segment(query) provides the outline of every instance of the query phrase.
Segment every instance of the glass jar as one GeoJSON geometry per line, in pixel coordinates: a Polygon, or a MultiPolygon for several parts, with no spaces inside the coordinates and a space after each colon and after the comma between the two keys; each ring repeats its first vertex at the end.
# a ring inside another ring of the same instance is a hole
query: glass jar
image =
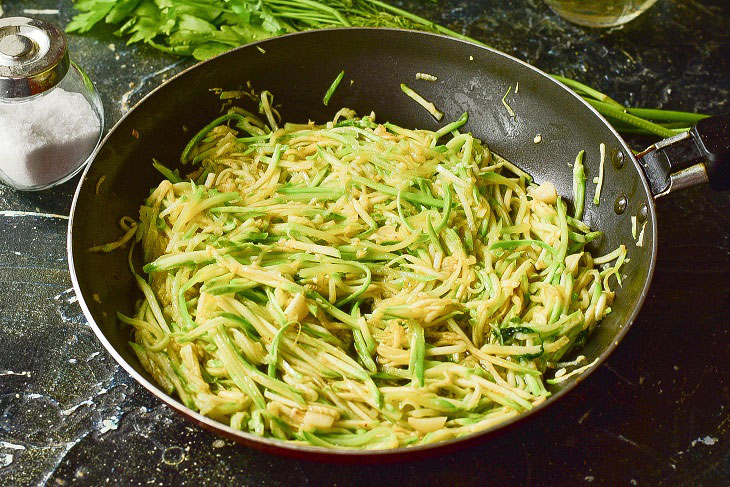
{"type": "Polygon", "coordinates": [[[545,0],[548,5],[558,14],[567,20],[580,25],[591,27],[612,27],[621,25],[632,20],[652,6],[658,0],[545,0]]]}
{"type": "Polygon", "coordinates": [[[58,27],[49,22],[22,17],[0,18],[0,155],[0,181],[18,190],[40,190],[60,184],[78,173],[91,158],[99,144],[103,131],[104,116],[101,100],[88,76],[69,57],[66,37],[58,27]]]}

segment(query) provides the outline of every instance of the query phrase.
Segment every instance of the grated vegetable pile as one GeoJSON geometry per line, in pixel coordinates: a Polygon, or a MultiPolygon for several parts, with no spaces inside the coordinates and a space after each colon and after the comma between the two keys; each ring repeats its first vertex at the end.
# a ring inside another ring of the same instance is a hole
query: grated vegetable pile
{"type": "Polygon", "coordinates": [[[620,268],[627,254],[624,246],[595,259],[584,247],[600,235],[572,216],[551,183],[534,184],[529,176],[460,128],[468,121],[466,115],[435,132],[408,129],[343,109],[327,125],[281,123],[266,91],[261,96],[262,118],[236,107],[197,133],[180,158],[192,172],[185,177],[154,162],[167,178],[155,188],[140,209],[139,222],[124,220],[125,239],[94,250],[108,250],[134,238],[141,247],[147,276],[134,275],[144,295],[134,316],[117,315],[134,330],[131,345],[145,368],[169,394],[176,394],[186,406],[236,429],[298,443],[335,448],[384,449],[437,442],[484,430],[531,409],[548,398],[545,374],[584,339],[611,308],[611,275],[620,282],[620,268]]]}

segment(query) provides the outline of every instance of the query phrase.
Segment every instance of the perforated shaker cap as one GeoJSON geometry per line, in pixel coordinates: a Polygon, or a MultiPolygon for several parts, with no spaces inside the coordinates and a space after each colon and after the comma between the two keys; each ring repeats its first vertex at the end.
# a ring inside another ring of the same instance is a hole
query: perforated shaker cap
{"type": "Polygon", "coordinates": [[[0,18],[0,99],[24,98],[44,92],[58,84],[68,72],[70,62],[68,54],[66,37],[58,27],[50,22],[23,17],[0,18]]]}

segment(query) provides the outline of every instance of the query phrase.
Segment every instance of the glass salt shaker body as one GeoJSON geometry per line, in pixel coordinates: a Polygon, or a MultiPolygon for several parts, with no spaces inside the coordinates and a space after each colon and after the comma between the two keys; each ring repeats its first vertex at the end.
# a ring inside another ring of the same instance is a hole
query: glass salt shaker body
{"type": "Polygon", "coordinates": [[[101,139],[104,120],[102,102],[91,81],[81,68],[69,58],[66,37],[58,27],[49,22],[22,17],[0,18],[0,181],[18,190],[40,190],[63,183],[79,172],[92,157],[101,139]]]}

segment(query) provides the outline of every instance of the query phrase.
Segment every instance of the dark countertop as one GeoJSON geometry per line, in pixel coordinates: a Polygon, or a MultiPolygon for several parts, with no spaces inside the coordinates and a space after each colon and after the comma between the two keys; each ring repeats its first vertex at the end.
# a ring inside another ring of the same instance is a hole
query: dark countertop
{"type": "MultiPolygon", "coordinates": [[[[163,406],[132,379],[104,351],[82,315],[70,284],[65,249],[67,216],[78,177],[58,188],[38,193],[19,193],[0,185],[0,280],[5,288],[0,303],[0,485],[103,485],[212,485],[234,483],[245,485],[413,485],[432,484],[455,485],[727,485],[730,471],[730,192],[718,195],[704,186],[658,200],[659,250],[657,269],[649,296],[632,330],[605,364],[573,392],[542,415],[488,443],[432,460],[385,466],[332,466],[279,458],[233,444],[199,429],[163,406]]],[[[730,4],[725,0],[660,0],[651,10],[620,30],[585,30],[562,21],[539,0],[440,0],[438,5],[412,0],[396,2],[549,71],[580,79],[621,101],[632,105],[717,113],[730,111],[730,4]]],[[[88,35],[70,37],[71,54],[95,81],[105,105],[108,127],[161,80],[191,64],[142,46],[127,46],[108,29],[98,27],[88,35]]],[[[65,25],[71,15],[70,0],[0,0],[4,15],[21,15],[28,8],[42,11],[33,15],[65,25]]]]}

